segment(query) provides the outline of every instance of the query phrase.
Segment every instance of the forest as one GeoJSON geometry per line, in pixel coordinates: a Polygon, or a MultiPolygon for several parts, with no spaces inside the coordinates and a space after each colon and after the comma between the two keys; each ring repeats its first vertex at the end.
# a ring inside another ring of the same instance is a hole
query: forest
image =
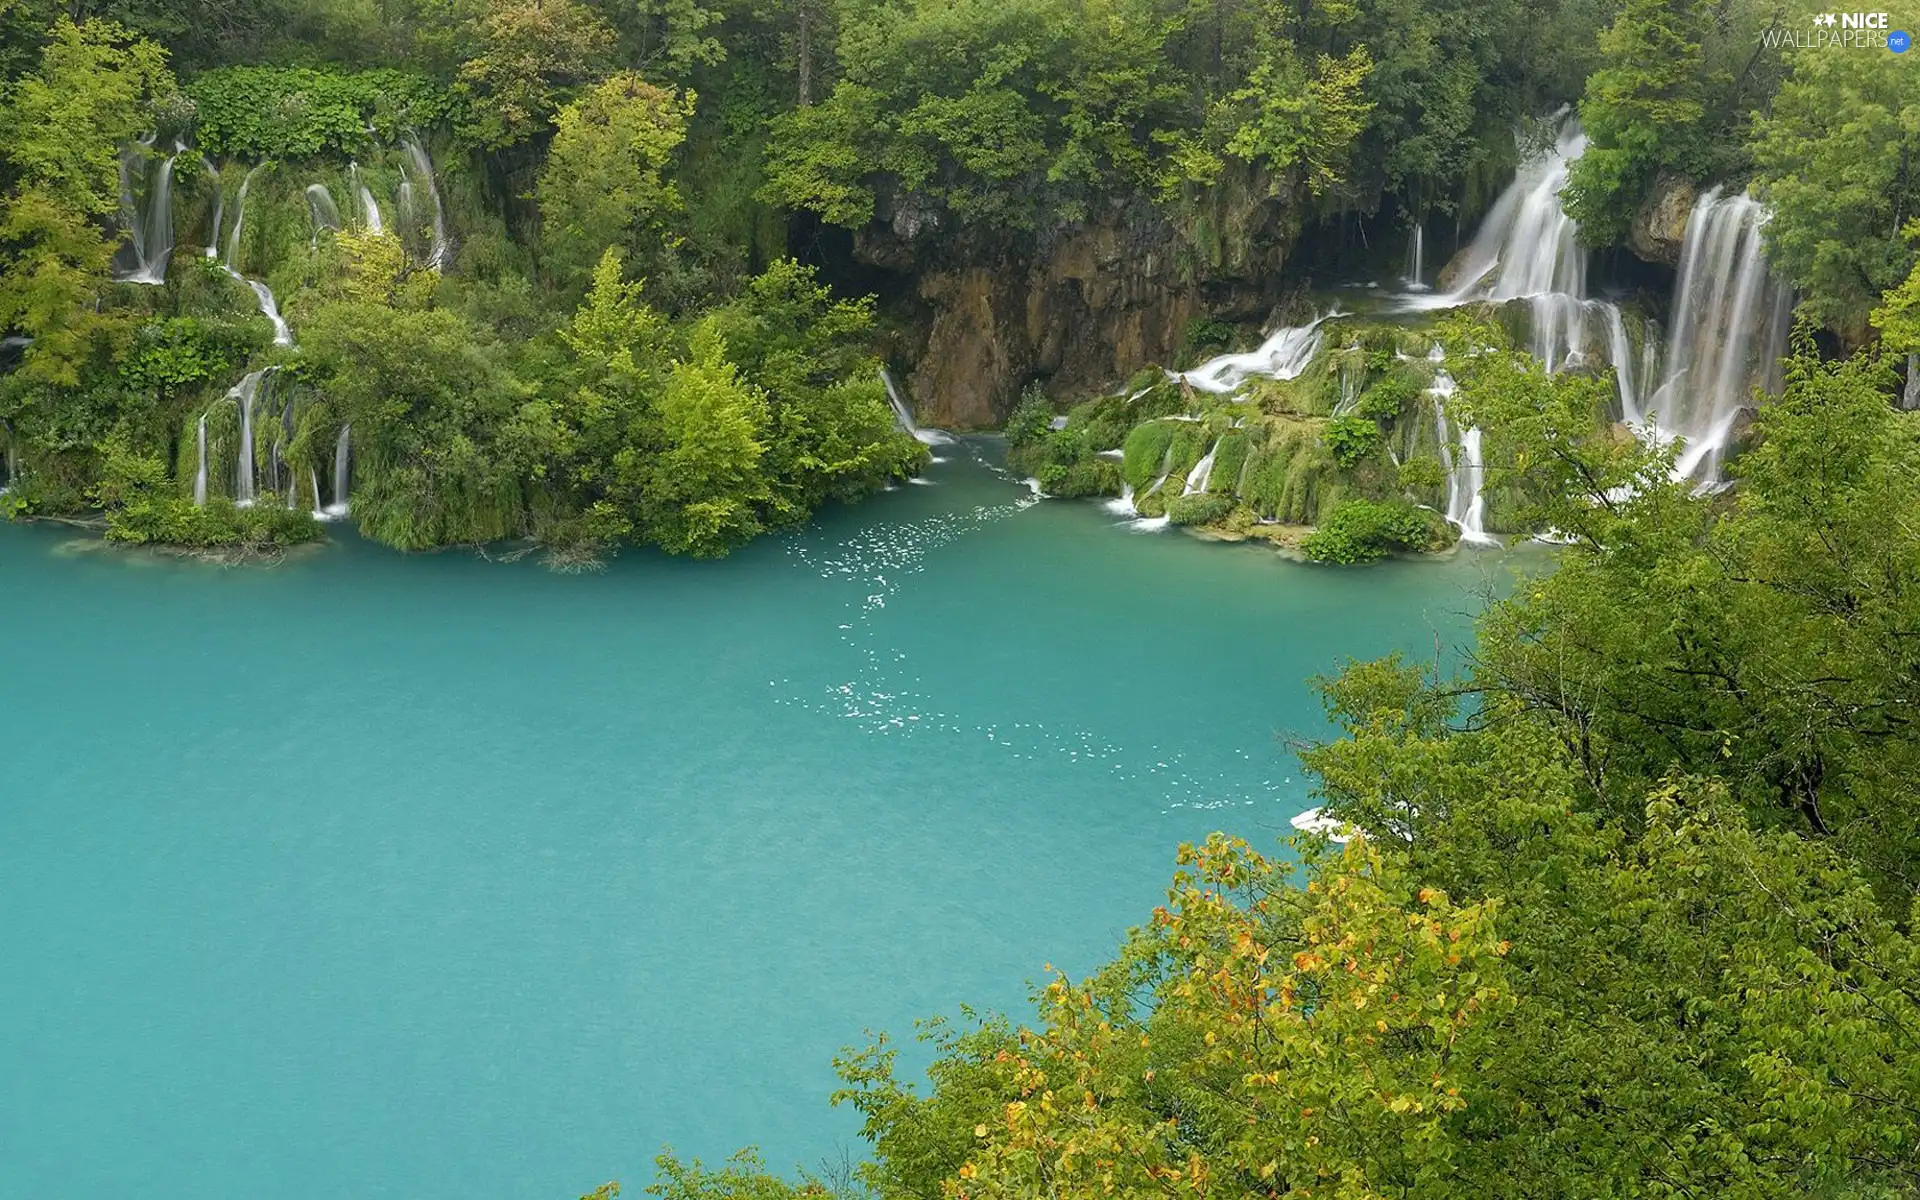
{"type": "MultiPolygon", "coordinates": [[[[717,1166],[663,1155],[649,1193],[675,1200],[797,1197],[1831,1197],[1920,1196],[1920,417],[1920,60],[1880,45],[1801,46],[1820,9],[1796,0],[681,0],[0,0],[0,425],[9,516],[94,523],[117,542],[263,554],[322,537],[330,519],[401,551],[518,542],[579,570],[630,544],[713,557],[914,476],[930,457],[914,423],[1005,431],[1013,462],[1055,495],[1117,495],[1176,524],[1303,530],[1306,557],[1350,563],[1493,531],[1551,536],[1553,564],[1488,604],[1467,662],[1357,661],[1317,682],[1339,736],[1298,750],[1339,840],[1311,833],[1277,850],[1222,836],[1184,849],[1168,894],[1093,975],[1048,979],[1029,1013],[930,1023],[927,1082],[904,1079],[884,1037],[836,1063],[871,1153],[847,1173],[772,1174],[752,1151],[717,1166]],[[1680,438],[1635,437],[1624,376],[1650,343],[1629,321],[1607,355],[1555,357],[1530,292],[1495,293],[1416,325],[1327,315],[1310,292],[1424,244],[1461,248],[1540,146],[1578,121],[1557,204],[1634,313],[1679,326],[1690,218],[1730,199],[1792,309],[1777,355],[1748,342],[1707,464],[1680,438]],[[1193,371],[1286,325],[1314,333],[1312,366],[1212,401],[1193,371]],[[1453,504],[1471,427],[1474,516],[1453,504]]],[[[1033,847],[1075,872],[1072,848],[1033,847]]]]}
{"type": "MultiPolygon", "coordinates": [[[[1803,55],[1764,48],[1764,34],[1803,26],[1807,12],[1783,4],[1370,0],[1314,5],[1218,0],[968,0],[964,4],[809,0],[734,6],[680,0],[57,5],[11,0],[5,6],[0,317],[9,369],[0,387],[9,513],[90,520],[118,540],[186,546],[272,547],[322,535],[313,517],[350,515],[364,535],[405,550],[523,540],[559,564],[589,565],[629,541],[710,556],[911,475],[925,461],[910,422],[993,428],[1035,395],[1057,410],[1149,369],[1186,366],[1244,341],[1352,255],[1424,231],[1471,230],[1525,150],[1514,128],[1575,104],[1590,142],[1563,194],[1587,247],[1663,258],[1647,211],[1675,188],[1748,181],[1768,202],[1767,248],[1832,352],[1905,328],[1874,310],[1910,273],[1912,76],[1892,53],[1803,55]],[[890,409],[882,364],[902,377],[906,394],[890,409]]],[[[1310,526],[1334,520],[1323,456],[1270,472],[1310,500],[1253,503],[1255,516],[1310,526]]],[[[1335,526],[1406,527],[1406,502],[1431,498],[1431,471],[1367,488],[1335,526]]],[[[1071,472],[1099,446],[1047,451],[1060,494],[1119,489],[1111,470],[1071,472]]],[[[1350,420],[1322,440],[1347,466],[1368,432],[1350,420]]]]}

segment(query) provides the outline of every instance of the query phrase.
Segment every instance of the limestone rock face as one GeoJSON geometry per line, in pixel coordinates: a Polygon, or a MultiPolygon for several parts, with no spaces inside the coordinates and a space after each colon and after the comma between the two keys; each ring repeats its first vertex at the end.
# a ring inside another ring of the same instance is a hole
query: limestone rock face
{"type": "Polygon", "coordinates": [[[1644,261],[1671,266],[1677,265],[1683,244],[1687,222],[1697,198],[1697,189],[1689,180],[1663,175],[1656,181],[1652,192],[1637,211],[1629,231],[1629,245],[1635,255],[1644,261]]]}
{"type": "Polygon", "coordinates": [[[1073,397],[1118,384],[1145,365],[1172,363],[1193,319],[1258,320],[1269,314],[1283,293],[1280,269],[1297,234],[1297,218],[1251,179],[1217,187],[1204,214],[1179,227],[1158,213],[1116,209],[1024,238],[988,246],[941,227],[938,219],[899,202],[856,237],[855,254],[871,265],[911,272],[928,316],[908,386],[918,421],[959,429],[994,427],[1006,417],[1027,384],[1038,379],[1057,397],[1073,397]]]}

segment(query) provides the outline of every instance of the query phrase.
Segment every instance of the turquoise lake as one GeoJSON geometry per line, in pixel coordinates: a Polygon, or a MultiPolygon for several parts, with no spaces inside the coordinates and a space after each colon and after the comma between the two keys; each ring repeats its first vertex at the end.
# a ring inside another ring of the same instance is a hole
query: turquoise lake
{"type": "Polygon", "coordinates": [[[1162,898],[1177,844],[1222,827],[1270,848],[1310,799],[1283,738],[1325,732],[1308,676],[1393,649],[1456,655],[1487,586],[1500,587],[1516,558],[1489,553],[1344,571],[1299,567],[1265,551],[1131,531],[1095,504],[1040,502],[984,464],[981,444],[955,443],[929,479],[714,564],[624,553],[604,573],[575,577],[461,553],[409,558],[347,538],[273,569],[230,569],[76,548],[70,530],[0,528],[0,599],[15,621],[0,658],[8,693],[0,803],[0,1197],[236,1200],[243,1197],[569,1200],[611,1178],[638,1195],[663,1144],[711,1161],[751,1142],[779,1169],[864,1153],[854,1113],[829,1108],[833,1055],[874,1028],[910,1040],[913,1019],[970,1005],[1018,1011],[1046,963],[1087,972],[1162,898]]]}

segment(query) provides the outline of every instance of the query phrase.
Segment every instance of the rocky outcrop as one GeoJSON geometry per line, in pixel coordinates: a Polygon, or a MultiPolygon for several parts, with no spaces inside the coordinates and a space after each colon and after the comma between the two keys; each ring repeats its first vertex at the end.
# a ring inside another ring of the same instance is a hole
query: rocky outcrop
{"type": "Polygon", "coordinates": [[[1636,213],[1629,230],[1629,245],[1635,255],[1647,262],[1672,266],[1678,263],[1684,241],[1687,223],[1697,198],[1697,189],[1691,181],[1662,174],[1636,213]]]}
{"type": "Polygon", "coordinates": [[[930,316],[909,379],[916,416],[925,423],[952,428],[984,428],[1003,421],[1028,383],[1037,379],[1058,397],[1085,394],[1116,384],[1145,365],[1172,363],[1194,318],[1259,321],[1282,299],[1280,271],[1298,228],[1285,209],[1251,179],[1213,189],[1203,212],[1176,222],[1156,212],[1118,209],[1050,232],[989,247],[942,228],[939,216],[900,204],[856,239],[856,254],[866,263],[912,273],[930,316]]]}

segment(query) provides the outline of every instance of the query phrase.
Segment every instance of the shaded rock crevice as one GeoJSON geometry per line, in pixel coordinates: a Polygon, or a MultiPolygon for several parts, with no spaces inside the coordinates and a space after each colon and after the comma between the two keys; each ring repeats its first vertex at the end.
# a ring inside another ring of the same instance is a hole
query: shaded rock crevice
{"type": "Polygon", "coordinates": [[[1056,395],[1078,395],[1117,385],[1142,367],[1175,362],[1196,319],[1254,322],[1270,315],[1286,294],[1281,275],[1299,232],[1299,217],[1260,179],[1249,173],[1222,183],[1176,213],[1124,206],[1036,233],[991,240],[946,229],[945,215],[898,200],[854,239],[857,259],[913,278],[924,335],[913,337],[908,387],[917,419],[941,427],[973,429],[995,426],[1011,411],[1025,385],[1038,381],[1056,395]]]}

